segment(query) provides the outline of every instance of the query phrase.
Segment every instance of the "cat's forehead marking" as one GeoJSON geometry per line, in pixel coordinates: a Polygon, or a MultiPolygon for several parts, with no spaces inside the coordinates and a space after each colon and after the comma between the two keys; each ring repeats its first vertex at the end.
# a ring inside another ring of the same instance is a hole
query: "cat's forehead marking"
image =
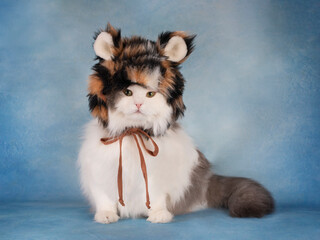
{"type": "Polygon", "coordinates": [[[142,69],[127,67],[126,69],[128,76],[128,77],[132,82],[137,83],[144,86],[149,88],[153,90],[157,90],[160,79],[161,78],[160,69],[161,68],[157,67],[153,69],[142,69]]]}

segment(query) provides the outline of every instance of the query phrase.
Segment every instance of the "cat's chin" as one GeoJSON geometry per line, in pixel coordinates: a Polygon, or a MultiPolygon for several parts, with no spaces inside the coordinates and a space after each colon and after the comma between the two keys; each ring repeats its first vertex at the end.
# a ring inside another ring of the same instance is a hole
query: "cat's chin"
{"type": "Polygon", "coordinates": [[[146,115],[145,115],[142,113],[133,113],[131,114],[126,116],[124,121],[121,121],[119,118],[119,121],[114,121],[108,126],[110,131],[110,132],[114,133],[111,135],[118,135],[120,134],[127,129],[131,128],[135,128],[148,129],[153,127],[153,125],[149,123],[151,122],[146,121],[146,115]]]}

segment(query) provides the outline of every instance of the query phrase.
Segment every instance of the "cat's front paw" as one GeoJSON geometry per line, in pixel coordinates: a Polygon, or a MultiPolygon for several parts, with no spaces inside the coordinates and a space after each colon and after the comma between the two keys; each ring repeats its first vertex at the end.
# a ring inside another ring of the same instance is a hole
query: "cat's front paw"
{"type": "Polygon", "coordinates": [[[111,211],[99,211],[98,213],[97,211],[94,217],[94,220],[99,223],[108,224],[113,222],[117,222],[119,220],[119,216],[115,213],[111,211]]]}
{"type": "Polygon", "coordinates": [[[166,223],[172,221],[173,217],[173,214],[169,212],[169,211],[165,209],[166,210],[150,210],[149,214],[149,218],[148,216],[147,221],[154,223],[166,223]]]}

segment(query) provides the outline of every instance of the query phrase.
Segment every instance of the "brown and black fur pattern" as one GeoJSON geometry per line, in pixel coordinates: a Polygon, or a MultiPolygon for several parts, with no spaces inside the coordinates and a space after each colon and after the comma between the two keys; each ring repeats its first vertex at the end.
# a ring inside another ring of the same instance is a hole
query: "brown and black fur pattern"
{"type": "MultiPolygon", "coordinates": [[[[185,81],[179,69],[179,65],[188,57],[194,48],[193,41],[195,36],[189,36],[182,32],[166,32],[159,34],[157,42],[149,40],[136,36],[128,38],[122,38],[120,29],[115,29],[109,23],[104,32],[111,34],[114,45],[112,49],[113,55],[112,59],[107,61],[97,56],[98,63],[93,66],[94,73],[89,77],[89,92],[88,97],[90,110],[93,116],[98,118],[106,128],[108,124],[108,108],[112,106],[116,93],[127,88],[130,84],[137,84],[148,87],[148,81],[147,74],[158,68],[161,74],[157,90],[165,96],[168,103],[173,107],[172,124],[184,114],[185,108],[182,96],[183,94],[185,81]],[[180,36],[185,40],[187,47],[187,54],[180,62],[171,62],[164,54],[164,48],[172,36],[180,36]]],[[[96,38],[100,32],[98,32],[95,37],[96,38]]]]}

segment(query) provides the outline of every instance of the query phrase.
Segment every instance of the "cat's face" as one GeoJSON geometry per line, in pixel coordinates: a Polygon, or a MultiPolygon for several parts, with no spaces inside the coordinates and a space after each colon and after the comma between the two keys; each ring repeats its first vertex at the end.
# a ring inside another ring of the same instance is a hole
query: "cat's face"
{"type": "Polygon", "coordinates": [[[163,134],[169,126],[173,124],[177,119],[183,115],[185,108],[182,97],[184,86],[184,79],[179,69],[179,65],[189,56],[193,48],[193,42],[194,36],[189,36],[183,32],[165,32],[159,35],[157,42],[134,36],[130,38],[121,38],[120,30],[116,30],[109,24],[107,29],[99,33],[96,37],[94,44],[94,49],[99,61],[93,68],[94,72],[89,78],[89,105],[92,115],[98,118],[105,128],[114,134],[118,134],[130,127],[139,127],[155,135],[163,134]]]}
{"type": "Polygon", "coordinates": [[[108,127],[112,134],[116,135],[122,132],[125,128],[138,127],[144,129],[152,129],[153,134],[157,135],[163,133],[167,128],[169,123],[171,122],[172,108],[168,103],[165,97],[159,92],[149,88],[144,87],[134,84],[117,93],[114,104],[109,108],[109,122],[108,127]]]}

